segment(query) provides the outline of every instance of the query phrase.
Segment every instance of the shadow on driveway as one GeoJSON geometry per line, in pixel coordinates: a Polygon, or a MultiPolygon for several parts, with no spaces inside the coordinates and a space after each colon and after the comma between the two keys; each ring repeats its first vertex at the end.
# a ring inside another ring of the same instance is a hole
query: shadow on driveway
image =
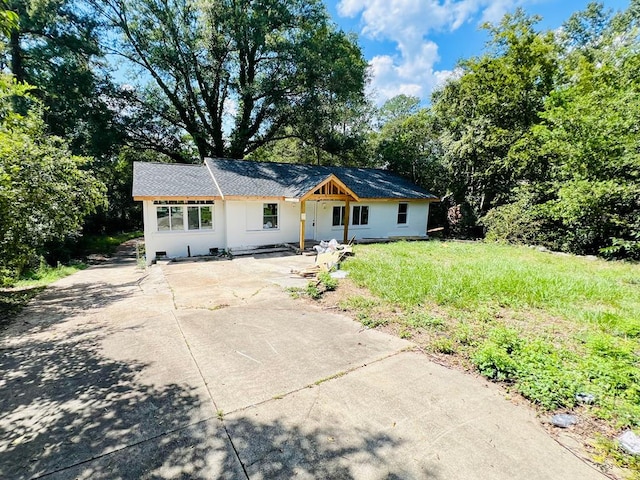
{"type": "MultiPolygon", "coordinates": [[[[103,338],[94,331],[85,329],[74,334],[71,338],[23,344],[0,351],[0,472],[0,478],[17,479],[38,477],[171,431],[185,427],[192,422],[191,415],[201,404],[199,397],[183,387],[169,385],[159,388],[145,385],[138,381],[145,368],[143,364],[117,362],[101,356],[97,344],[103,338]]],[[[208,444],[194,444],[187,450],[162,452],[162,455],[149,458],[136,467],[150,472],[169,461],[176,468],[191,466],[197,458],[203,456],[208,444]]],[[[133,464],[130,478],[138,478],[133,464]]]]}

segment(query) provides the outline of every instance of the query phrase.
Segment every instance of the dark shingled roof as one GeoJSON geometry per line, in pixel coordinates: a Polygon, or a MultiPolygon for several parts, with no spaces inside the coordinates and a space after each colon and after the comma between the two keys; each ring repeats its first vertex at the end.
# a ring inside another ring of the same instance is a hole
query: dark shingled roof
{"type": "Polygon", "coordinates": [[[219,196],[219,193],[206,166],[202,165],[194,165],[159,163],[140,162],[134,162],[133,169],[133,197],[210,197],[219,196]]]}
{"type": "Polygon", "coordinates": [[[323,166],[221,159],[205,159],[224,196],[270,196],[299,198],[333,174],[360,198],[394,198],[437,199],[437,197],[407,180],[384,170],[374,169],[323,166]]]}
{"type": "Polygon", "coordinates": [[[342,167],[336,167],[222,159],[205,159],[206,165],[193,165],[134,162],[133,197],[216,197],[221,195],[228,196],[254,196],[299,198],[333,174],[360,198],[388,198],[437,200],[437,197],[407,180],[384,170],[342,167]]]}

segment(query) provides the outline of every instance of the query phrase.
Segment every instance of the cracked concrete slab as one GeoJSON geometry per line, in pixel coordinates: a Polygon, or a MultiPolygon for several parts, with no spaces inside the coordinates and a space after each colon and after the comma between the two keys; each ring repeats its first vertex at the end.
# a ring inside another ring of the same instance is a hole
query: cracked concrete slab
{"type": "Polygon", "coordinates": [[[312,263],[309,257],[246,258],[229,261],[171,264],[138,271],[134,260],[124,259],[85,270],[52,285],[28,307],[0,338],[0,478],[123,478],[254,478],[510,478],[598,479],[603,477],[551,440],[528,409],[507,403],[496,388],[479,379],[434,365],[424,355],[403,351],[410,343],[363,327],[345,316],[291,299],[284,286],[304,286],[307,280],[292,278],[288,271],[312,263]]]}
{"type": "Polygon", "coordinates": [[[211,390],[219,409],[227,412],[255,404],[306,386],[326,377],[369,363],[410,346],[409,342],[375,331],[362,329],[360,325],[343,316],[313,308],[306,308],[301,303],[282,296],[274,305],[273,299],[267,302],[258,301],[250,306],[238,306],[211,312],[177,311],[176,315],[205,380],[211,390]]]}
{"type": "Polygon", "coordinates": [[[549,437],[531,411],[506,401],[495,386],[482,380],[435,364],[419,353],[403,352],[348,374],[267,403],[225,416],[225,423],[251,479],[286,478],[322,478],[505,479],[524,478],[547,479],[599,479],[603,476],[592,467],[579,461],[549,437]]]}

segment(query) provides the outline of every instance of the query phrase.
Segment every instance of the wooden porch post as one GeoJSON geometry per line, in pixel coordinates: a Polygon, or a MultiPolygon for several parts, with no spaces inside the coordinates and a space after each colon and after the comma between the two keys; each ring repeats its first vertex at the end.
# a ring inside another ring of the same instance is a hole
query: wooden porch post
{"type": "Polygon", "coordinates": [[[345,201],[344,221],[343,240],[343,244],[346,244],[348,241],[348,229],[350,214],[350,201],[348,197],[345,201]]]}
{"type": "Polygon", "coordinates": [[[300,249],[304,251],[305,245],[305,234],[306,212],[306,201],[301,201],[300,204],[300,249]]]}

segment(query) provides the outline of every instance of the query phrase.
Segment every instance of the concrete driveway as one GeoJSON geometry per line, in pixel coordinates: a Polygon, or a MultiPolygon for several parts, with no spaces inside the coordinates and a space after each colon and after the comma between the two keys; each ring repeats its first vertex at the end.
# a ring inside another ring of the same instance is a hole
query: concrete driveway
{"type": "Polygon", "coordinates": [[[334,311],[326,311],[290,298],[283,287],[306,282],[290,278],[289,269],[311,264],[310,257],[287,256],[275,258],[242,258],[231,261],[172,263],[138,271],[133,260],[124,258],[77,273],[54,284],[32,303],[9,329],[0,334],[0,478],[94,479],[185,478],[210,479],[333,478],[384,479],[601,479],[605,477],[550,438],[530,409],[507,402],[499,389],[481,379],[439,366],[413,350],[411,343],[369,329],[334,311]]]}

